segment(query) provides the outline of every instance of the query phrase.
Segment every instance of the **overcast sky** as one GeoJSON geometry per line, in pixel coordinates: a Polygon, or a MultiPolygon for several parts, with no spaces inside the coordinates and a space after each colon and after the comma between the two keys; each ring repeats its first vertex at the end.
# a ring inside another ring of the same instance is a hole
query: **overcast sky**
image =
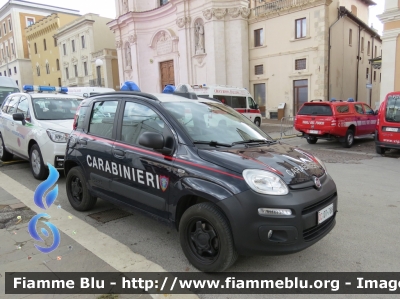
{"type": "MultiPolygon", "coordinates": [[[[90,13],[88,12],[96,13],[102,16],[114,19],[116,15],[115,10],[115,0],[67,0],[69,1],[61,0],[32,0],[29,2],[33,2],[51,5],[79,10],[81,14],[90,13]]],[[[379,20],[375,16],[378,14],[382,13],[384,8],[384,0],[373,0],[378,5],[370,7],[370,16],[369,25],[373,24],[374,28],[378,29],[380,34],[382,34],[382,29],[383,27],[379,20]]],[[[4,5],[8,1],[4,0],[0,0],[0,7],[4,5]]]]}

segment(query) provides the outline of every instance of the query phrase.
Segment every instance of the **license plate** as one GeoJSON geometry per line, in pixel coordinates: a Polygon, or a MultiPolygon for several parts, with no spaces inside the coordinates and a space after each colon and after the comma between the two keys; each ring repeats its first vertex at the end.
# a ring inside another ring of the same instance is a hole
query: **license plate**
{"type": "Polygon", "coordinates": [[[318,212],[318,224],[319,224],[330,218],[334,214],[333,209],[333,203],[323,209],[319,211],[318,212]]]}
{"type": "Polygon", "coordinates": [[[397,132],[399,130],[396,128],[391,128],[387,127],[385,131],[393,132],[397,132]]]}
{"type": "Polygon", "coordinates": [[[309,134],[319,134],[319,131],[317,130],[309,130],[309,134]]]}

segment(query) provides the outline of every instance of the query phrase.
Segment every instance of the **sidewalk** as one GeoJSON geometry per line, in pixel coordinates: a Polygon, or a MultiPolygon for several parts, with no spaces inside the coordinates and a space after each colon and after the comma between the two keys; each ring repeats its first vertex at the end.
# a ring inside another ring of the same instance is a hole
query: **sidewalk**
{"type": "MultiPolygon", "coordinates": [[[[34,240],[30,235],[28,231],[28,223],[33,216],[37,215],[23,204],[23,203],[0,187],[0,236],[1,240],[0,251],[0,298],[5,292],[5,272],[118,272],[116,270],[78,243],[72,238],[60,231],[61,242],[59,247],[54,251],[48,254],[44,254],[37,250],[34,245],[34,240]]],[[[90,298],[115,299],[136,298],[148,299],[152,298],[149,294],[127,295],[100,295],[56,295],[57,297],[68,298],[90,298]]],[[[6,298],[53,298],[53,295],[24,295],[4,295],[6,298]]],[[[110,254],[112,254],[112,248],[110,248],[110,254]]]]}

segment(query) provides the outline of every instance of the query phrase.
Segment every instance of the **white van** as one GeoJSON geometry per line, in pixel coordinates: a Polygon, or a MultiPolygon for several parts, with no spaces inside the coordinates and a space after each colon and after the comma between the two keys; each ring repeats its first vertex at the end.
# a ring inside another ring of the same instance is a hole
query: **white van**
{"type": "Polygon", "coordinates": [[[15,81],[12,78],[8,77],[0,76],[0,107],[4,100],[9,94],[17,92],[20,92],[19,88],[15,81]]]}
{"type": "Polygon", "coordinates": [[[244,88],[240,88],[228,86],[218,85],[191,85],[198,97],[205,98],[212,98],[220,100],[223,103],[233,108],[240,113],[247,117],[258,126],[260,126],[262,121],[261,113],[258,106],[253,99],[250,93],[244,88]]]}
{"type": "Polygon", "coordinates": [[[115,90],[111,88],[97,87],[68,87],[68,94],[75,95],[77,95],[85,98],[102,93],[111,92],[115,92],[115,90]]]}

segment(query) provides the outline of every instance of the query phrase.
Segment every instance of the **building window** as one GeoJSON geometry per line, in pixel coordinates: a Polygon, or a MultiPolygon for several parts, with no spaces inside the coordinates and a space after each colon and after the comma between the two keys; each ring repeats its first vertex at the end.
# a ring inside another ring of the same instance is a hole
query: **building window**
{"type": "Polygon", "coordinates": [[[8,59],[9,57],[9,50],[7,45],[6,47],[6,53],[8,59]]]}
{"type": "Polygon", "coordinates": [[[255,68],[255,75],[259,75],[263,74],[263,65],[256,65],[255,68]]]}
{"type": "Polygon", "coordinates": [[[295,22],[295,38],[297,39],[306,37],[306,18],[301,18],[303,19],[297,19],[295,22]]]}
{"type": "Polygon", "coordinates": [[[4,22],[3,25],[4,34],[7,34],[6,24],[4,22]]]}
{"type": "Polygon", "coordinates": [[[367,55],[370,55],[370,41],[368,41],[367,48],[367,55]]]}
{"type": "Polygon", "coordinates": [[[46,39],[43,40],[44,50],[45,52],[47,49],[46,40],[46,39]]]}
{"type": "Polygon", "coordinates": [[[60,88],[61,86],[61,78],[58,78],[58,84],[60,88]]]}
{"type": "Polygon", "coordinates": [[[14,67],[14,74],[17,74],[17,67],[14,67]]]}
{"type": "Polygon", "coordinates": [[[34,51],[36,55],[37,53],[37,45],[38,44],[34,43],[34,51]]]}
{"type": "Polygon", "coordinates": [[[17,81],[16,79],[16,84],[19,85],[18,79],[17,81]]]}
{"type": "Polygon", "coordinates": [[[160,6],[162,6],[168,3],[170,1],[166,0],[160,0],[160,6]]]}
{"type": "Polygon", "coordinates": [[[66,45],[64,42],[63,47],[63,54],[64,56],[67,55],[66,45]]]}
{"type": "Polygon", "coordinates": [[[361,37],[361,51],[363,54],[364,50],[364,37],[361,37]]]}
{"type": "Polygon", "coordinates": [[[33,18],[27,18],[26,21],[27,27],[28,27],[34,24],[35,23],[35,19],[33,18]]]}
{"type": "Polygon", "coordinates": [[[85,37],[83,34],[81,37],[81,44],[82,48],[83,48],[87,47],[85,45],[85,37]]]}
{"type": "Polygon", "coordinates": [[[305,58],[303,59],[299,59],[295,60],[295,70],[302,70],[306,69],[306,60],[305,58]]]}
{"type": "Polygon", "coordinates": [[[374,71],[373,80],[376,81],[376,71],[374,71]]]}
{"type": "Polygon", "coordinates": [[[366,79],[370,78],[369,77],[369,68],[366,68],[366,79]]]}
{"type": "Polygon", "coordinates": [[[15,48],[13,43],[11,43],[12,54],[15,55],[15,48]]]}
{"type": "Polygon", "coordinates": [[[75,77],[78,77],[78,68],[76,63],[74,66],[74,69],[75,77]]]}
{"type": "Polygon", "coordinates": [[[68,67],[65,68],[66,78],[69,79],[69,72],[68,67]]]}
{"type": "Polygon", "coordinates": [[[49,64],[50,63],[46,62],[46,73],[49,74],[50,74],[50,69],[49,64]]]}
{"type": "Polygon", "coordinates": [[[75,42],[73,39],[71,42],[72,50],[72,52],[75,52],[75,42]]]}
{"type": "Polygon", "coordinates": [[[38,64],[36,67],[37,72],[37,76],[40,76],[40,67],[38,64]]]}
{"type": "Polygon", "coordinates": [[[2,32],[0,27],[0,38],[2,36],[2,32]]]}
{"type": "Polygon", "coordinates": [[[57,70],[60,70],[59,59],[56,59],[56,66],[57,70]]]}
{"type": "Polygon", "coordinates": [[[263,45],[263,29],[256,29],[258,30],[254,30],[254,47],[264,46],[263,45]]]}
{"type": "Polygon", "coordinates": [[[352,29],[349,29],[349,44],[351,47],[352,43],[352,29]]]}
{"type": "Polygon", "coordinates": [[[8,70],[9,76],[13,75],[12,74],[12,72],[10,68],[8,70]]]}
{"type": "Polygon", "coordinates": [[[87,76],[88,74],[87,63],[86,60],[83,64],[84,68],[84,75],[87,76]]]}
{"type": "Polygon", "coordinates": [[[12,31],[12,28],[11,19],[8,19],[9,29],[9,31],[12,31]]]}
{"type": "Polygon", "coordinates": [[[373,55],[375,59],[377,56],[377,46],[375,46],[374,55],[373,55]]]}

